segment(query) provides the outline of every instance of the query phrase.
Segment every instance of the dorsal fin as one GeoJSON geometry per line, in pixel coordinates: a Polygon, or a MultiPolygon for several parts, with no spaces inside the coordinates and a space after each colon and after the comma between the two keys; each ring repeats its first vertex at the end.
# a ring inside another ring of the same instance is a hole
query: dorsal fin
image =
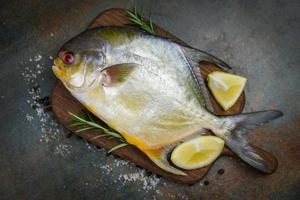
{"type": "Polygon", "coordinates": [[[186,58],[190,65],[190,68],[194,77],[195,78],[204,99],[206,108],[211,112],[213,112],[213,110],[209,97],[209,92],[205,84],[205,81],[202,76],[199,67],[199,63],[202,61],[206,61],[215,64],[223,69],[228,70],[232,69],[231,68],[231,67],[223,61],[212,55],[203,51],[195,49],[182,46],[181,47],[181,48],[186,58]]]}
{"type": "Polygon", "coordinates": [[[215,64],[223,69],[227,71],[232,69],[229,65],[220,59],[204,51],[192,48],[185,47],[181,46],[187,59],[192,62],[199,64],[199,62],[204,61],[206,61],[215,64]]]}

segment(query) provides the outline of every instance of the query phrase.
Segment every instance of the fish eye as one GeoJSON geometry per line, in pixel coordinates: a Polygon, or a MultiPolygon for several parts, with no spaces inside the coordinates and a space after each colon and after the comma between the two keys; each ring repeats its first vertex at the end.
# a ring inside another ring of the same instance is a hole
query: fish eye
{"type": "Polygon", "coordinates": [[[70,64],[71,64],[75,61],[75,57],[73,53],[71,52],[61,52],[60,51],[59,56],[64,63],[69,65],[70,64]]]}

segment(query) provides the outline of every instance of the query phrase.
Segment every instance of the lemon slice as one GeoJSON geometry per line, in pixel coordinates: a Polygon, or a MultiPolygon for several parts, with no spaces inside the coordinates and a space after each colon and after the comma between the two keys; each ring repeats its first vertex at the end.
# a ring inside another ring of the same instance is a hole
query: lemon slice
{"type": "Polygon", "coordinates": [[[208,78],[208,86],[216,100],[222,107],[225,111],[232,107],[235,103],[241,94],[244,89],[247,79],[243,77],[223,72],[216,71],[209,74],[207,80],[208,78]]]}
{"type": "Polygon", "coordinates": [[[217,137],[213,136],[202,136],[198,137],[183,143],[177,146],[173,151],[171,155],[171,161],[178,167],[189,170],[192,169],[200,168],[208,165],[212,163],[221,153],[223,149],[224,145],[224,141],[221,139],[217,137]]]}

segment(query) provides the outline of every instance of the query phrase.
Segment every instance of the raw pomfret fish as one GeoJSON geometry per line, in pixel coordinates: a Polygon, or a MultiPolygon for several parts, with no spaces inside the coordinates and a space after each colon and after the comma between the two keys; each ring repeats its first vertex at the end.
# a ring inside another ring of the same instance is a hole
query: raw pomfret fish
{"type": "Polygon", "coordinates": [[[181,142],[203,134],[206,130],[210,130],[217,136],[223,139],[228,147],[245,161],[254,167],[265,172],[270,172],[271,168],[265,160],[249,145],[244,136],[252,129],[282,115],[281,111],[271,110],[225,117],[219,117],[212,114],[207,91],[204,81],[199,73],[198,64],[201,61],[211,62],[225,69],[230,68],[227,64],[212,55],[196,49],[184,47],[169,40],[130,28],[110,26],[96,28],[85,31],[64,44],[54,62],[53,71],[75,98],[79,100],[85,107],[119,133],[131,144],[136,146],[148,156],[159,167],[171,173],[185,175],[183,171],[170,165],[166,156],[175,146],[181,142]]]}

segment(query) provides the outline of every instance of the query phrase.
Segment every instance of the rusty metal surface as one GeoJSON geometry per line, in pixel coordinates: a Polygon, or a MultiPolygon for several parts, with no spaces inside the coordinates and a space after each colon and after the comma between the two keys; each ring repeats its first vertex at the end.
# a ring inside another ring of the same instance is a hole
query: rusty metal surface
{"type": "Polygon", "coordinates": [[[1,199],[167,199],[300,199],[300,111],[299,100],[300,70],[299,65],[300,5],[299,1],[214,1],[152,1],[148,0],[138,1],[101,1],[97,0],[77,1],[16,1],[1,2],[0,13],[0,62],[1,66],[0,83],[0,193],[1,199]],[[254,131],[250,140],[278,156],[279,166],[276,173],[266,176],[255,171],[237,159],[225,158],[218,160],[204,179],[195,185],[180,185],[148,173],[125,161],[106,155],[104,150],[95,148],[87,143],[74,137],[68,138],[67,132],[55,122],[49,109],[47,96],[51,93],[55,78],[50,69],[52,60],[61,44],[84,29],[97,14],[106,9],[114,7],[129,8],[135,4],[143,6],[146,13],[151,13],[153,21],[194,47],[206,50],[222,58],[235,67],[236,72],[248,77],[246,91],[247,99],[245,111],[251,111],[278,108],[285,113],[284,117],[254,131]]]}

